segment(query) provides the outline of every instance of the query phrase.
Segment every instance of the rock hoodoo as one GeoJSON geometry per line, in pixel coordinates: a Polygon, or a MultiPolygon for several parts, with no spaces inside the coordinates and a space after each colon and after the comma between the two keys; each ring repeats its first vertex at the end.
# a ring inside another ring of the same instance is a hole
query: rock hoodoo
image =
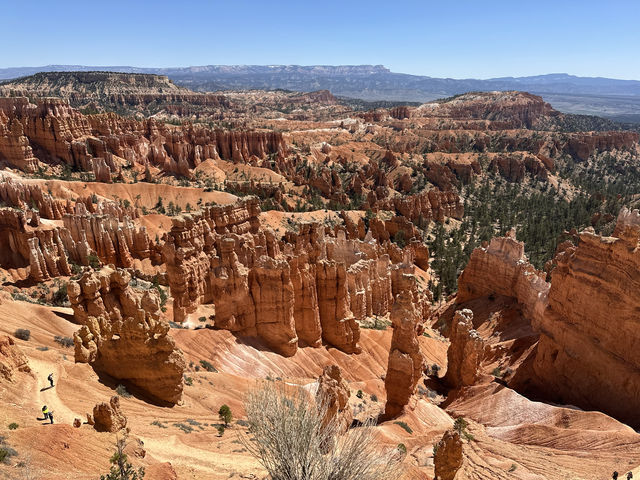
{"type": "Polygon", "coordinates": [[[453,480],[463,463],[463,446],[461,438],[458,432],[454,430],[447,430],[437,445],[437,449],[434,456],[435,476],[437,480],[453,480]]]}
{"type": "Polygon", "coordinates": [[[90,363],[96,371],[105,373],[116,379],[125,381],[156,400],[173,404],[181,401],[183,386],[183,373],[186,367],[182,353],[169,335],[169,326],[162,316],[157,295],[150,290],[136,290],[129,285],[132,276],[125,270],[106,267],[99,272],[85,273],[79,281],[70,282],[68,288],[69,299],[73,308],[75,321],[83,325],[74,335],[76,362],[90,363]]]}
{"type": "Polygon", "coordinates": [[[94,426],[95,429],[100,432],[108,432],[115,433],[127,427],[127,419],[120,409],[120,400],[118,396],[112,396],[109,403],[103,402],[93,407],[93,414],[87,414],[88,423],[94,426]]]}
{"type": "Polygon", "coordinates": [[[450,345],[447,352],[447,371],[444,378],[444,382],[453,388],[457,388],[474,385],[478,378],[480,373],[479,369],[484,355],[484,344],[482,339],[478,333],[473,329],[473,313],[470,309],[456,310],[451,326],[450,337],[450,345]]]}
{"type": "Polygon", "coordinates": [[[288,232],[279,241],[272,231],[259,227],[257,198],[247,197],[233,205],[208,207],[201,211],[175,218],[163,249],[163,258],[167,266],[167,275],[174,302],[174,319],[181,322],[201,304],[215,304],[215,326],[241,335],[258,336],[271,348],[284,355],[293,355],[299,344],[314,346],[324,343],[348,353],[358,353],[360,332],[358,322],[374,315],[384,315],[390,311],[394,291],[399,290],[399,272],[413,273],[416,253],[423,251],[411,244],[403,251],[390,242],[378,243],[369,235],[363,240],[349,236],[348,231],[341,229],[332,230],[315,223],[300,224],[298,233],[288,232]]]}
{"type": "Polygon", "coordinates": [[[421,317],[414,306],[413,297],[410,291],[406,290],[398,294],[391,310],[391,317],[393,332],[385,382],[385,388],[387,396],[383,418],[388,419],[393,418],[401,414],[414,392],[424,369],[424,358],[420,350],[418,336],[422,334],[423,326],[421,317]]]}

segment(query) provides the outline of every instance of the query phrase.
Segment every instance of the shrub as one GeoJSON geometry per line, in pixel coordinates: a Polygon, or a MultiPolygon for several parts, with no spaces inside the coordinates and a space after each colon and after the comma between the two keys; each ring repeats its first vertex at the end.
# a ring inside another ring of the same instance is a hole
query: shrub
{"type": "Polygon", "coordinates": [[[53,295],[52,300],[53,305],[62,306],[66,305],[68,301],[67,284],[63,284],[53,295]]]}
{"type": "Polygon", "coordinates": [[[124,398],[129,398],[132,396],[131,395],[123,384],[119,384],[116,388],[116,393],[120,396],[124,398]]]}
{"type": "Polygon", "coordinates": [[[500,367],[495,367],[492,372],[492,375],[496,377],[501,378],[502,376],[503,375],[501,370],[500,367]]]}
{"type": "Polygon", "coordinates": [[[224,404],[220,407],[220,408],[218,412],[220,420],[224,421],[226,427],[231,421],[232,419],[232,414],[231,410],[228,405],[224,404]]]}
{"type": "Polygon", "coordinates": [[[402,454],[406,454],[407,453],[407,449],[405,445],[406,444],[401,443],[397,445],[397,447],[398,451],[402,453],[402,454]]]}
{"type": "Polygon", "coordinates": [[[69,348],[74,346],[74,341],[72,338],[68,337],[55,336],[54,339],[55,342],[66,348],[69,348]]]}
{"type": "Polygon", "coordinates": [[[13,422],[8,425],[9,430],[15,430],[20,426],[17,423],[13,422]]]}
{"type": "Polygon", "coordinates": [[[226,427],[223,425],[218,425],[217,428],[218,434],[221,438],[225,432],[226,427]]]}
{"type": "Polygon", "coordinates": [[[326,422],[327,403],[310,402],[307,392],[300,389],[294,391],[286,390],[279,384],[265,382],[262,387],[249,393],[245,404],[249,425],[248,435],[241,435],[240,439],[244,446],[261,464],[274,480],[289,478],[312,480],[395,480],[403,474],[400,464],[402,459],[396,448],[382,452],[377,447],[371,420],[361,427],[352,429],[343,434],[338,419],[334,418],[326,422]]]}
{"type": "Polygon", "coordinates": [[[454,422],[454,429],[462,436],[468,440],[474,440],[474,436],[468,432],[467,433],[468,422],[462,417],[458,417],[454,422]]]}
{"type": "Polygon", "coordinates": [[[165,428],[163,429],[169,428],[166,425],[161,422],[157,420],[155,420],[150,424],[156,426],[160,428],[165,428]]]}
{"type": "Polygon", "coordinates": [[[364,395],[362,391],[363,390],[358,390],[356,394],[356,397],[360,399],[362,399],[364,395]]]}
{"type": "Polygon", "coordinates": [[[30,330],[26,329],[17,329],[14,333],[15,337],[25,341],[29,341],[30,339],[30,330]]]}
{"type": "Polygon", "coordinates": [[[378,402],[378,398],[377,395],[373,394],[372,393],[370,397],[372,402],[378,402]]]}
{"type": "Polygon", "coordinates": [[[206,322],[207,318],[205,316],[201,316],[200,318],[199,316],[199,321],[202,322],[206,322]]]}
{"type": "Polygon", "coordinates": [[[213,372],[217,373],[218,372],[216,368],[209,362],[205,360],[200,360],[200,364],[205,370],[209,372],[213,372]]]}
{"type": "Polygon", "coordinates": [[[49,347],[47,346],[40,346],[35,348],[39,351],[48,351],[49,349],[49,347]]]}
{"type": "Polygon", "coordinates": [[[124,452],[126,445],[126,436],[123,438],[116,438],[116,450],[110,459],[112,465],[109,473],[105,475],[100,475],[100,480],[142,480],[145,475],[145,471],[144,467],[141,467],[136,470],[131,463],[128,462],[128,457],[124,452]]]}
{"type": "Polygon", "coordinates": [[[17,455],[17,451],[7,445],[5,441],[4,437],[0,436],[0,463],[9,463],[10,457],[17,455]]]}
{"type": "Polygon", "coordinates": [[[100,268],[101,264],[99,257],[95,254],[93,253],[88,255],[88,262],[91,267],[95,270],[99,268],[100,268]]]}
{"type": "Polygon", "coordinates": [[[184,382],[187,386],[191,386],[193,385],[193,381],[192,377],[189,377],[185,375],[184,378],[184,382]]]}
{"type": "Polygon", "coordinates": [[[462,417],[458,417],[454,422],[454,428],[460,435],[468,426],[468,422],[462,417]]]}
{"type": "Polygon", "coordinates": [[[410,434],[414,433],[413,432],[413,430],[409,427],[407,423],[403,421],[395,421],[394,424],[398,425],[410,434]]]}
{"type": "Polygon", "coordinates": [[[173,425],[178,428],[184,432],[188,434],[194,431],[193,427],[189,425],[182,423],[174,423],[173,425]]]}

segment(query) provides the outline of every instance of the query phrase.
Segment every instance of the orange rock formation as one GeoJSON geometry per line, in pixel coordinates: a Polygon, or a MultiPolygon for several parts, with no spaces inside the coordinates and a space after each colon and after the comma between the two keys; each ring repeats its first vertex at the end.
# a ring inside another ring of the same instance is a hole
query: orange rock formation
{"type": "Polygon", "coordinates": [[[480,367],[484,354],[484,344],[482,339],[478,333],[473,329],[473,313],[470,309],[456,310],[451,326],[450,337],[450,345],[447,354],[447,371],[443,381],[453,388],[457,388],[474,385],[478,379],[480,372],[480,367]]]}
{"type": "Polygon", "coordinates": [[[78,281],[70,282],[68,288],[69,299],[73,308],[75,321],[83,325],[74,335],[76,362],[90,363],[96,371],[103,372],[116,379],[127,382],[156,400],[174,404],[180,402],[182,396],[185,362],[181,351],[176,348],[174,340],[169,336],[169,325],[163,318],[157,295],[149,290],[137,291],[128,285],[132,276],[125,270],[107,268],[95,273],[87,273],[78,281]]]}
{"type": "Polygon", "coordinates": [[[112,396],[109,403],[103,402],[94,406],[92,415],[88,414],[87,413],[88,423],[94,426],[95,429],[100,432],[109,432],[114,433],[126,428],[127,423],[127,419],[120,409],[120,400],[118,396],[112,396]]]}
{"type": "Polygon", "coordinates": [[[424,370],[424,358],[420,350],[418,336],[422,334],[423,329],[422,318],[414,306],[413,296],[408,289],[397,295],[391,311],[391,318],[393,329],[393,333],[387,371],[385,379],[385,388],[387,395],[384,414],[384,418],[388,419],[396,417],[404,410],[415,390],[424,370]]]}
{"type": "Polygon", "coordinates": [[[29,373],[31,372],[27,359],[17,346],[12,338],[6,335],[0,335],[0,377],[8,381],[12,381],[14,377],[14,372],[19,371],[29,373]]]}

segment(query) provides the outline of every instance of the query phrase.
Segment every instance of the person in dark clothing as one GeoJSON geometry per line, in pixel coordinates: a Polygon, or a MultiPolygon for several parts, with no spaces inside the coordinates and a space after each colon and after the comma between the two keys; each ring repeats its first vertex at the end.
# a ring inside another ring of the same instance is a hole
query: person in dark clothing
{"type": "Polygon", "coordinates": [[[50,384],[51,389],[53,386],[54,388],[53,374],[54,373],[50,373],[48,377],[47,378],[50,384]]]}
{"type": "Polygon", "coordinates": [[[627,480],[631,480],[633,477],[633,476],[632,472],[628,472],[627,475],[627,480]]]}
{"type": "Polygon", "coordinates": [[[615,480],[619,479],[618,478],[618,472],[616,471],[614,471],[612,475],[612,479],[615,480]]]}
{"type": "Polygon", "coordinates": [[[49,415],[50,424],[53,424],[54,422],[53,417],[53,413],[51,410],[48,415],[49,415]]]}

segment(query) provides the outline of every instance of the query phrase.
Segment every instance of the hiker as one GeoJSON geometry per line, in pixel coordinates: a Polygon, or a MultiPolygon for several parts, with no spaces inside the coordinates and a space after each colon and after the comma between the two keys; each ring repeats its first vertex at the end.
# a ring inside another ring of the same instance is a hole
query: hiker
{"type": "Polygon", "coordinates": [[[612,479],[615,480],[619,479],[618,478],[618,472],[616,471],[614,471],[612,475],[612,479]]]}
{"type": "Polygon", "coordinates": [[[52,388],[54,387],[53,374],[54,373],[50,373],[48,377],[47,378],[50,384],[50,388],[52,388]]]}
{"type": "Polygon", "coordinates": [[[53,418],[53,412],[48,410],[47,406],[46,405],[42,407],[42,412],[44,416],[44,420],[46,421],[47,419],[50,420],[51,425],[52,424],[54,423],[53,418]]]}
{"type": "Polygon", "coordinates": [[[627,480],[631,480],[633,477],[633,476],[632,472],[628,472],[627,475],[627,480]]]}

